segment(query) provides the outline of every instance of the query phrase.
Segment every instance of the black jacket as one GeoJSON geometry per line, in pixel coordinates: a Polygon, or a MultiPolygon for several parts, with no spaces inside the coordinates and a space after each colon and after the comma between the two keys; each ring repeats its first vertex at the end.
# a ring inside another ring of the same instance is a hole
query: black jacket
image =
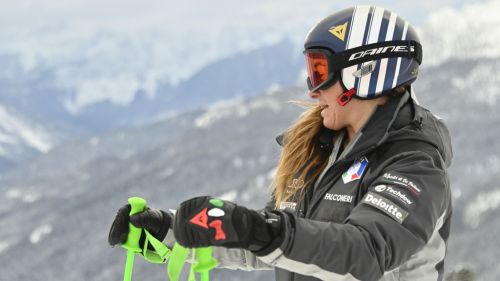
{"type": "Polygon", "coordinates": [[[419,106],[407,94],[399,98],[392,99],[385,105],[379,106],[368,122],[339,156],[334,156],[342,141],[333,144],[331,165],[327,167],[315,186],[309,187],[306,195],[281,205],[287,210],[284,239],[279,248],[258,258],[276,268],[276,280],[442,280],[446,243],[449,234],[451,211],[451,198],[447,169],[451,163],[452,154],[449,133],[443,122],[427,110],[419,106]]]}
{"type": "MultiPolygon", "coordinates": [[[[398,280],[402,281],[417,280],[442,280],[447,239],[449,235],[452,205],[447,170],[451,163],[452,153],[449,133],[443,122],[427,110],[413,102],[408,93],[401,97],[392,99],[383,106],[379,106],[362,130],[356,134],[353,141],[340,154],[341,141],[334,143],[325,143],[325,153],[331,153],[330,164],[313,186],[306,188],[307,192],[304,196],[281,205],[284,222],[282,242],[279,247],[260,252],[258,257],[248,250],[214,247],[213,253],[220,267],[249,270],[264,269],[275,269],[277,281],[346,280],[398,280]]],[[[171,246],[175,242],[170,231],[166,239],[171,246]]],[[[272,201],[267,208],[274,209],[272,201]]]]}

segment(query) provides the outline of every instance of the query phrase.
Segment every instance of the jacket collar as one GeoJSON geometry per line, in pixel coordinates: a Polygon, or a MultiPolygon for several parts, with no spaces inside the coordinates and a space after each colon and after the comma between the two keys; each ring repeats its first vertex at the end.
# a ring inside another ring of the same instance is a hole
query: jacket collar
{"type": "MultiPolygon", "coordinates": [[[[354,135],[353,140],[343,151],[337,160],[354,160],[366,154],[386,141],[392,130],[396,130],[412,123],[418,126],[422,123],[423,113],[420,107],[416,107],[408,92],[401,96],[389,99],[387,103],[378,106],[372,115],[362,128],[354,135]]],[[[322,148],[326,148],[329,152],[333,147],[334,131],[326,128],[324,128],[319,138],[322,148]]],[[[284,133],[275,138],[281,146],[284,146],[284,133]]]]}
{"type": "Polygon", "coordinates": [[[344,160],[351,161],[363,156],[385,142],[391,136],[391,132],[406,126],[411,123],[421,127],[423,113],[420,107],[415,106],[414,102],[410,97],[409,93],[406,93],[401,96],[389,99],[387,103],[377,107],[375,111],[362,128],[354,135],[353,139],[345,149],[338,159],[340,161],[344,160]]]}

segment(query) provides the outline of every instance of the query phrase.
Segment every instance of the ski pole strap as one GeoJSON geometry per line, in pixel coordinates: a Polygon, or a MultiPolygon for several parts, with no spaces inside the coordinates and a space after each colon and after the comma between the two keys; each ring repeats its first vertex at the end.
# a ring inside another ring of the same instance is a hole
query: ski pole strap
{"type": "MultiPolygon", "coordinates": [[[[201,248],[197,248],[192,250],[192,257],[189,279],[191,281],[195,280],[195,276],[194,273],[200,273],[201,281],[209,281],[209,271],[216,267],[218,263],[217,260],[212,257],[212,253],[213,251],[211,247],[205,247],[201,248]]],[[[173,248],[170,256],[170,260],[168,266],[168,274],[171,281],[178,281],[184,265],[189,255],[190,250],[176,243],[173,248]]]]}
{"type": "Polygon", "coordinates": [[[144,246],[142,252],[145,260],[152,263],[166,263],[170,256],[171,252],[169,248],[146,230],[144,230],[146,236],[144,246]],[[154,251],[149,250],[148,247],[149,243],[154,249],[154,251]]]}
{"type": "Polygon", "coordinates": [[[177,243],[176,242],[172,250],[172,251],[168,265],[168,275],[170,280],[173,281],[178,281],[183,267],[186,260],[189,254],[189,250],[188,249],[183,247],[177,243]]]}

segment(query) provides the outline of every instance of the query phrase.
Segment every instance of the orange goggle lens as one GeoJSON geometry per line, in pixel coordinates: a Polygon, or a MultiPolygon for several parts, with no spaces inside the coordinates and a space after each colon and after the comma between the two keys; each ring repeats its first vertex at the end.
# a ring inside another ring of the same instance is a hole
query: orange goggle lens
{"type": "Polygon", "coordinates": [[[328,61],[327,55],[323,53],[319,52],[306,52],[305,55],[306,62],[309,80],[312,88],[316,88],[319,85],[327,80],[329,72],[328,61]]]}

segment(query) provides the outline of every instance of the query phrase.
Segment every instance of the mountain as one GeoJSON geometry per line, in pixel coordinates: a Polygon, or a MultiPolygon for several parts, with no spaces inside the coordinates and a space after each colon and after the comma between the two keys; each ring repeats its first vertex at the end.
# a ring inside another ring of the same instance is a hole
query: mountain
{"type": "MultiPolygon", "coordinates": [[[[262,207],[269,195],[268,188],[279,153],[274,137],[287,128],[302,110],[285,101],[304,98],[305,88],[280,88],[257,97],[216,104],[207,109],[191,111],[151,125],[128,129],[124,129],[59,146],[33,161],[4,174],[0,179],[0,216],[5,225],[0,234],[0,262],[5,268],[0,274],[0,280],[107,280],[121,278],[125,253],[121,250],[108,248],[106,238],[109,226],[118,207],[124,204],[128,196],[140,196],[146,198],[150,206],[160,208],[175,208],[179,202],[193,196],[208,194],[225,198],[255,208],[262,207]]],[[[480,74],[500,72],[500,60],[455,61],[424,69],[415,85],[420,102],[445,119],[451,130],[455,157],[450,171],[454,208],[454,214],[446,270],[450,271],[460,266],[471,267],[479,280],[497,280],[500,274],[495,264],[497,237],[500,213],[499,187],[496,182],[499,165],[500,146],[496,140],[500,134],[497,124],[500,120],[495,88],[499,84],[480,74]],[[470,93],[478,81],[487,84],[482,90],[483,95],[470,93]]],[[[273,279],[270,272],[255,272],[249,273],[219,270],[214,273],[217,278],[249,280],[273,279]]],[[[164,268],[138,262],[136,276],[148,276],[148,280],[164,280],[164,268]]]]}
{"type": "MultiPolygon", "coordinates": [[[[150,123],[189,110],[197,109],[222,100],[255,96],[267,90],[280,85],[291,85],[296,84],[300,76],[302,65],[301,55],[295,52],[292,42],[286,40],[276,44],[244,53],[239,53],[208,65],[188,79],[173,86],[167,83],[161,84],[155,97],[148,97],[143,93],[137,93],[129,104],[115,104],[107,100],[92,103],[75,111],[68,110],[68,97],[72,94],[57,87],[56,73],[50,69],[30,72],[26,75],[15,75],[22,70],[14,56],[0,56],[0,61],[4,61],[9,67],[0,73],[0,104],[6,104],[16,112],[18,116],[31,121],[31,126],[43,126],[51,137],[53,145],[76,138],[96,134],[123,127],[150,123]]],[[[30,159],[40,151],[30,149],[22,150],[22,145],[14,149],[4,149],[4,154],[0,160],[0,166],[5,170],[13,167],[23,160],[30,159]]],[[[0,128],[5,120],[0,119],[0,128]]]]}
{"type": "MultiPolygon", "coordinates": [[[[149,19],[133,27],[123,23],[107,24],[94,22],[85,24],[70,22],[66,25],[42,23],[35,28],[23,25],[12,30],[5,24],[0,29],[0,38],[9,38],[0,48],[0,103],[23,120],[31,122],[30,126],[44,129],[49,133],[53,146],[66,141],[132,125],[146,124],[176,115],[180,112],[206,106],[220,100],[254,96],[276,86],[303,84],[302,38],[314,21],[310,15],[319,15],[333,8],[328,4],[322,9],[308,5],[299,12],[291,6],[274,3],[254,7],[249,3],[235,5],[227,0],[224,4],[237,11],[240,16],[231,15],[206,22],[202,30],[191,17],[200,20],[200,15],[189,14],[177,19],[163,17],[155,13],[147,15],[149,19]],[[255,16],[268,9],[275,15],[266,19],[255,16]],[[166,20],[176,24],[182,23],[179,28],[154,23],[166,20]],[[253,7],[243,13],[238,5],[253,7]],[[295,21],[286,21],[292,12],[295,21]],[[281,20],[270,20],[275,17],[281,20]]],[[[467,4],[460,8],[435,9],[419,30],[424,48],[424,66],[434,66],[454,60],[492,58],[500,57],[496,42],[500,41],[500,32],[494,28],[499,22],[496,12],[499,8],[499,0],[467,4]],[[470,40],[463,34],[474,34],[474,40],[470,40]]],[[[19,147],[5,151],[0,160],[0,172],[7,170],[37,155],[39,150],[19,147]]]]}
{"type": "MultiPolygon", "coordinates": [[[[268,195],[268,186],[279,149],[273,137],[286,128],[298,111],[295,107],[284,103],[291,95],[302,96],[304,89],[291,89],[285,91],[273,92],[255,99],[218,104],[207,110],[194,111],[150,126],[129,130],[120,130],[106,135],[72,143],[55,148],[42,157],[2,176],[0,187],[0,216],[3,222],[13,226],[2,230],[0,237],[0,263],[11,269],[0,272],[0,279],[27,280],[107,280],[119,278],[123,267],[123,252],[106,246],[106,233],[117,207],[122,205],[129,196],[136,195],[146,198],[151,206],[161,206],[173,208],[182,200],[197,194],[213,194],[254,207],[260,207],[268,195]],[[261,126],[271,120],[274,126],[261,126]],[[37,272],[35,277],[29,272],[37,272]],[[17,210],[13,216],[12,209],[17,210]]],[[[144,265],[138,267],[137,276],[150,276],[152,280],[161,280],[165,277],[162,269],[144,265]]]]}

